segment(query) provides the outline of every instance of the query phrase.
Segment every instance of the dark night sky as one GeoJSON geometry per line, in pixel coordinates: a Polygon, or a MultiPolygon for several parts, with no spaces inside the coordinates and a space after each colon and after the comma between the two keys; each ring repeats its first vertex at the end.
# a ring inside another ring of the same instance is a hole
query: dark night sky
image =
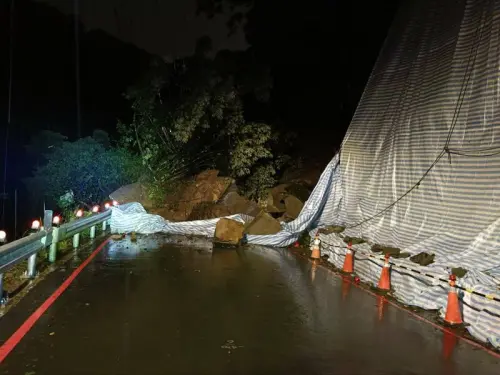
{"type": "MultiPolygon", "coordinates": [[[[232,50],[245,49],[247,46],[244,35],[241,31],[230,37],[226,26],[227,16],[217,16],[210,21],[203,15],[196,16],[196,0],[183,0],[179,1],[165,0],[79,0],[81,20],[88,29],[101,29],[124,41],[132,43],[153,54],[168,57],[184,57],[193,53],[196,39],[204,35],[210,36],[213,42],[214,50],[228,49],[232,50]]],[[[54,6],[66,14],[73,14],[75,0],[37,0],[54,6]]]]}
{"type": "Polygon", "coordinates": [[[271,66],[274,83],[272,110],[283,123],[292,128],[302,128],[305,123],[318,129],[327,128],[335,134],[337,145],[350,120],[382,43],[396,8],[397,0],[386,0],[379,3],[367,0],[312,0],[302,3],[295,3],[284,0],[256,0],[251,17],[251,32],[240,30],[229,38],[226,22],[230,15],[218,16],[209,20],[204,14],[196,16],[197,0],[31,0],[40,6],[52,9],[28,10],[30,0],[15,0],[18,5],[17,17],[27,21],[18,21],[16,39],[14,89],[17,114],[36,114],[39,123],[44,122],[56,130],[75,122],[74,73],[74,37],[71,22],[75,4],[79,3],[80,19],[85,28],[82,32],[82,66],[83,121],[90,127],[103,127],[112,133],[117,119],[127,115],[123,108],[126,104],[120,94],[136,80],[136,75],[144,68],[127,60],[135,54],[130,50],[117,57],[116,49],[126,48],[117,44],[122,41],[153,54],[171,58],[191,55],[199,36],[207,35],[212,38],[214,52],[225,49],[241,50],[248,47],[247,37],[260,64],[271,66]],[[41,77],[49,77],[63,88],[58,92],[46,92],[46,83],[38,82],[41,77]],[[42,111],[38,112],[18,100],[29,96],[42,111]],[[31,55],[41,56],[34,66],[31,55]],[[27,90],[38,90],[36,96],[28,94],[27,90]],[[25,87],[20,86],[18,80],[25,80],[25,87]],[[69,22],[61,19],[65,13],[69,22]],[[96,99],[96,93],[102,94],[102,98],[96,99]],[[54,74],[47,74],[47,70],[54,70],[54,74]],[[115,75],[113,80],[109,79],[111,73],[115,75]],[[95,42],[102,44],[95,49],[95,42]]]}

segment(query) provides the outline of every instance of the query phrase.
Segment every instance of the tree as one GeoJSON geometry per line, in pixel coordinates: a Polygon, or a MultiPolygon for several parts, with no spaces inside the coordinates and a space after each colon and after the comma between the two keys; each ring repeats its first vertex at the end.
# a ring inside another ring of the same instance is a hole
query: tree
{"type": "Polygon", "coordinates": [[[105,149],[109,149],[111,146],[111,142],[109,136],[109,135],[106,131],[99,129],[95,129],[93,132],[92,137],[95,141],[101,144],[105,149]]]}
{"type": "MultiPolygon", "coordinates": [[[[271,125],[261,121],[250,121],[245,117],[244,98],[251,96],[258,98],[257,92],[262,93],[262,82],[257,80],[258,85],[252,85],[241,72],[241,67],[250,72],[250,64],[237,64],[242,55],[225,53],[214,60],[207,59],[203,53],[168,65],[157,63],[142,82],[127,91],[126,96],[130,101],[134,114],[134,120],[129,124],[119,124],[123,145],[141,155],[143,165],[148,169],[153,190],[162,193],[162,187],[187,174],[196,172],[202,167],[213,166],[243,182],[259,167],[267,165],[260,173],[269,172],[268,181],[272,180],[275,173],[272,148],[277,139],[275,130],[271,125]]],[[[262,189],[257,188],[248,190],[252,196],[262,195],[266,184],[262,189]]]]}
{"type": "Polygon", "coordinates": [[[57,203],[62,196],[68,193],[73,195],[75,203],[90,206],[108,198],[110,193],[125,184],[137,181],[140,170],[137,159],[123,149],[110,148],[106,149],[103,145],[91,137],[86,137],[73,142],[65,141],[46,156],[47,160],[45,164],[37,167],[33,173],[33,177],[29,178],[26,183],[47,198],[57,203]]]}

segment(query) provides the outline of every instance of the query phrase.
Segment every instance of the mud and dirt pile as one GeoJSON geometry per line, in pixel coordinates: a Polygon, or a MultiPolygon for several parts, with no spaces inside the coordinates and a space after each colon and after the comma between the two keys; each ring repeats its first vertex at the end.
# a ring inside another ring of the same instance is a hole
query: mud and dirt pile
{"type": "Polygon", "coordinates": [[[145,187],[138,183],[122,187],[109,196],[123,203],[130,202],[139,202],[151,213],[159,215],[168,220],[175,222],[212,219],[237,214],[244,214],[255,217],[254,221],[245,226],[245,234],[274,234],[280,230],[280,222],[288,222],[294,220],[300,213],[319,177],[319,172],[307,170],[301,172],[294,169],[290,173],[286,173],[278,186],[268,190],[267,198],[259,203],[243,196],[232,178],[220,176],[218,170],[207,170],[188,180],[183,181],[169,194],[165,198],[165,202],[159,207],[155,207],[147,195],[145,187]]]}

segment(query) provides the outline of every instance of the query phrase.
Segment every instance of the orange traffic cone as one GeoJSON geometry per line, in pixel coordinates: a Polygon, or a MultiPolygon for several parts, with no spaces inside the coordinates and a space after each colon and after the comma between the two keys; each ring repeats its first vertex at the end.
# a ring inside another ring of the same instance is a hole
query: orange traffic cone
{"type": "Polygon", "coordinates": [[[348,246],[346,251],[345,262],[344,260],[343,271],[345,273],[349,273],[349,274],[353,273],[353,258],[352,243],[350,242],[349,241],[348,246]]]}
{"type": "Polygon", "coordinates": [[[389,291],[390,289],[390,265],[389,261],[390,255],[386,253],[385,257],[385,261],[382,270],[378,285],[378,289],[384,291],[389,291]]]}
{"type": "Polygon", "coordinates": [[[450,288],[448,296],[447,307],[445,316],[444,321],[450,325],[459,325],[463,323],[462,317],[461,317],[459,301],[458,296],[455,285],[456,285],[456,276],[451,273],[449,284],[450,284],[450,288]]]}
{"type": "Polygon", "coordinates": [[[312,248],[310,249],[312,250],[311,254],[311,258],[314,259],[320,259],[321,257],[320,244],[321,242],[319,238],[319,233],[317,232],[314,239],[312,248]]]}

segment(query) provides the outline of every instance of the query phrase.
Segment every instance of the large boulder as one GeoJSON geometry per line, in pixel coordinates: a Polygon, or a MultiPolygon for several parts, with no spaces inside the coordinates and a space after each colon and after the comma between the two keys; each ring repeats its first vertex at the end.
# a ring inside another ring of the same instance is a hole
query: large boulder
{"type": "Polygon", "coordinates": [[[283,174],[281,180],[280,178],[280,183],[297,183],[304,184],[312,188],[316,185],[321,175],[330,159],[330,157],[323,161],[305,160],[298,165],[294,165],[286,169],[283,174]]]}
{"type": "Polygon", "coordinates": [[[281,195],[277,196],[276,197],[276,201],[281,203],[278,203],[279,208],[274,204],[275,198],[272,193],[272,191],[270,188],[266,201],[266,206],[265,211],[271,213],[284,213],[285,211],[285,207],[283,203],[281,201],[283,200],[281,195]]]}
{"type": "Polygon", "coordinates": [[[278,212],[286,212],[285,199],[288,194],[286,190],[289,185],[287,184],[281,184],[271,189],[268,196],[267,203],[267,211],[275,213],[278,212]]]}
{"type": "Polygon", "coordinates": [[[304,204],[301,200],[296,197],[292,195],[288,195],[285,199],[286,214],[288,217],[297,218],[299,215],[304,205],[304,204]]]}
{"type": "Polygon", "coordinates": [[[300,201],[305,202],[309,197],[311,193],[311,190],[306,184],[302,183],[293,183],[288,186],[285,188],[287,194],[297,197],[300,201]]]}
{"type": "Polygon", "coordinates": [[[172,221],[177,221],[176,218],[176,211],[172,210],[167,207],[155,207],[148,209],[148,213],[161,216],[162,217],[167,220],[172,221]]]}
{"type": "MultiPolygon", "coordinates": [[[[211,203],[215,204],[224,194],[233,181],[230,177],[218,177],[218,170],[208,170],[199,174],[191,181],[183,183],[175,194],[167,197],[167,205],[169,208],[169,216],[167,219],[175,221],[184,221],[190,218],[194,209],[203,203],[211,203]]],[[[200,207],[199,211],[193,215],[200,215],[200,210],[204,211],[205,219],[209,213],[204,209],[207,207],[200,207]]]]}
{"type": "Polygon", "coordinates": [[[252,216],[256,216],[260,211],[257,203],[249,200],[241,195],[236,191],[233,190],[228,192],[223,196],[219,202],[219,204],[227,208],[230,214],[246,214],[252,216]]]}
{"type": "Polygon", "coordinates": [[[218,177],[219,171],[217,170],[212,169],[210,170],[206,170],[198,174],[195,178],[196,181],[215,181],[218,177]]]}
{"type": "Polygon", "coordinates": [[[253,235],[269,235],[278,233],[281,229],[281,225],[280,222],[267,213],[262,210],[254,219],[254,220],[247,224],[245,228],[245,233],[253,235]]]}
{"type": "Polygon", "coordinates": [[[270,189],[267,200],[267,206],[266,211],[273,214],[282,213],[287,219],[281,221],[288,221],[297,217],[302,209],[304,202],[309,198],[310,191],[306,186],[298,183],[286,183],[278,185],[272,189],[270,189]]]}
{"type": "Polygon", "coordinates": [[[202,202],[193,208],[190,215],[189,214],[188,220],[202,220],[223,217],[232,215],[227,207],[223,205],[210,202],[202,202]]]}
{"type": "Polygon", "coordinates": [[[276,219],[281,223],[287,223],[292,221],[296,218],[288,216],[287,213],[284,213],[283,215],[276,219]]]}
{"type": "Polygon", "coordinates": [[[138,202],[142,204],[146,208],[150,208],[153,206],[152,202],[149,198],[145,188],[142,184],[138,183],[134,183],[121,187],[109,195],[111,199],[118,201],[120,203],[138,202]]]}
{"type": "Polygon", "coordinates": [[[219,200],[234,180],[228,177],[218,177],[218,171],[214,170],[210,170],[200,173],[193,182],[187,186],[184,192],[181,203],[185,202],[189,202],[192,207],[202,202],[215,202],[219,200]]]}
{"type": "Polygon", "coordinates": [[[243,237],[244,231],[244,224],[240,222],[226,218],[222,218],[217,222],[214,235],[214,242],[217,242],[234,246],[238,245],[243,237]]]}

